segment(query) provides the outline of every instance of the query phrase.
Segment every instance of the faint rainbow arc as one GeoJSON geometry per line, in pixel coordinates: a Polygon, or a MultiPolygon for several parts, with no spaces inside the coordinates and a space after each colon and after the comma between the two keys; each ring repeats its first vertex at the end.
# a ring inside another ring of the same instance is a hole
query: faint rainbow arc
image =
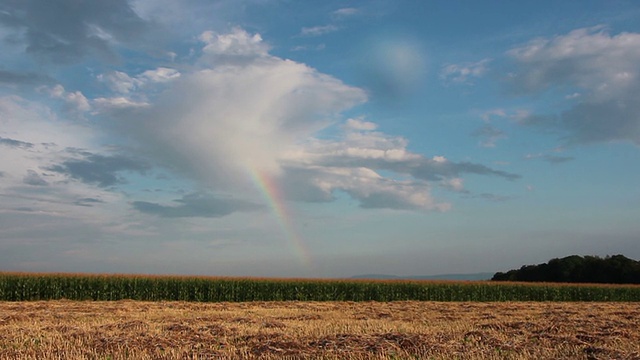
{"type": "Polygon", "coordinates": [[[293,216],[292,216],[281,191],[277,183],[266,173],[257,169],[249,168],[248,171],[253,182],[269,205],[273,211],[283,232],[288,239],[296,255],[304,266],[313,267],[313,260],[309,250],[300,236],[292,222],[293,216]]]}

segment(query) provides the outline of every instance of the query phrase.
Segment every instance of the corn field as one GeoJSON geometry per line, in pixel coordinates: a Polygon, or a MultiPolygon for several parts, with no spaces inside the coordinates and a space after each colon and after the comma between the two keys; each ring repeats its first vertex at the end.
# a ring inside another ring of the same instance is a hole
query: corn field
{"type": "Polygon", "coordinates": [[[487,282],[411,281],[275,279],[195,277],[119,275],[50,274],[0,273],[0,301],[28,301],[61,299],[107,301],[127,299],[149,301],[239,302],[254,301],[403,301],[407,300],[430,301],[640,301],[640,285],[617,285],[487,282]]]}

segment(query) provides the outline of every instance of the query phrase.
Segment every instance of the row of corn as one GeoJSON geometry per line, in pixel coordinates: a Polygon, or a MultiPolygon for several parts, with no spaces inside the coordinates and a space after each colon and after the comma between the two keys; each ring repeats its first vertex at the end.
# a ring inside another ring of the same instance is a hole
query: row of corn
{"type": "Polygon", "coordinates": [[[0,273],[0,301],[26,301],[59,299],[104,301],[127,299],[150,301],[242,302],[247,301],[396,301],[407,300],[432,301],[640,301],[640,286],[578,284],[465,282],[346,280],[271,279],[121,275],[50,274],[0,273]]]}

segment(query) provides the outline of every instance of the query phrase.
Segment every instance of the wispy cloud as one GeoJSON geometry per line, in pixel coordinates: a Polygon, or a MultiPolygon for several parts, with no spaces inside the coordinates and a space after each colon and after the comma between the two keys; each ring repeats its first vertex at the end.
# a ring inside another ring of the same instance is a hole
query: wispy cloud
{"type": "Polygon", "coordinates": [[[8,146],[9,147],[22,148],[26,149],[31,148],[35,145],[33,143],[7,138],[0,137],[0,145],[8,146]]]}
{"type": "Polygon", "coordinates": [[[540,159],[544,161],[548,162],[552,164],[558,164],[567,162],[571,161],[575,159],[575,157],[558,155],[545,153],[540,153],[536,154],[526,154],[525,159],[529,160],[536,159],[540,159]]]}
{"type": "Polygon", "coordinates": [[[474,63],[450,64],[443,66],[440,72],[440,78],[446,83],[473,84],[473,80],[482,77],[487,72],[490,59],[484,59],[474,63]]]}
{"type": "Polygon", "coordinates": [[[19,85],[23,84],[25,85],[42,84],[51,83],[55,81],[49,76],[36,73],[28,72],[16,72],[12,71],[0,70],[0,84],[14,84],[19,85]]]}
{"type": "Polygon", "coordinates": [[[180,199],[174,200],[175,205],[165,205],[143,201],[134,201],[132,204],[135,209],[143,213],[168,218],[201,217],[222,217],[237,211],[254,211],[263,207],[247,201],[229,198],[217,197],[204,193],[193,193],[184,196],[180,199]]]}
{"type": "Polygon", "coordinates": [[[31,170],[28,170],[27,174],[23,179],[23,183],[28,185],[37,186],[45,186],[49,185],[47,181],[42,178],[36,171],[29,169],[31,170]]]}
{"type": "Polygon", "coordinates": [[[361,11],[356,8],[350,7],[346,8],[341,8],[336,10],[332,12],[332,15],[336,17],[347,17],[355,15],[359,13],[361,11]]]}
{"type": "Polygon", "coordinates": [[[309,27],[303,27],[301,30],[300,35],[303,36],[318,36],[337,31],[340,28],[337,26],[332,24],[328,24],[328,25],[309,27]]]}
{"type": "Polygon", "coordinates": [[[116,185],[124,182],[124,179],[118,176],[119,172],[128,171],[143,172],[149,168],[147,164],[133,159],[127,156],[117,155],[108,156],[84,152],[79,152],[80,157],[66,160],[59,164],[48,167],[47,170],[63,174],[80,181],[90,184],[94,184],[100,187],[107,187],[116,185]]]}
{"type": "Polygon", "coordinates": [[[471,135],[480,139],[480,146],[485,147],[492,148],[496,146],[496,142],[501,139],[506,138],[505,132],[489,124],[485,124],[485,125],[475,130],[471,135]]]}
{"type": "Polygon", "coordinates": [[[327,45],[323,44],[319,44],[317,45],[298,45],[291,48],[291,51],[310,51],[308,50],[315,51],[321,51],[325,49],[327,45]]]}
{"type": "Polygon", "coordinates": [[[165,83],[179,78],[180,72],[174,69],[165,67],[159,67],[152,70],[147,70],[134,77],[132,77],[125,73],[120,71],[114,71],[107,73],[98,75],[97,79],[107,85],[113,91],[123,94],[127,94],[150,83],[165,83]]]}

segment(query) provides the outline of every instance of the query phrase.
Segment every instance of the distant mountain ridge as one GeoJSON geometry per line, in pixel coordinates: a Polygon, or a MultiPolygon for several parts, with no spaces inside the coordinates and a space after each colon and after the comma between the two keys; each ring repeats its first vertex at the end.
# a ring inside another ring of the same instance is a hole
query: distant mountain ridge
{"type": "Polygon", "coordinates": [[[471,273],[467,274],[443,274],[424,276],[401,276],[385,274],[369,274],[357,275],[350,278],[354,279],[365,279],[388,280],[456,280],[479,281],[487,280],[491,279],[494,273],[471,273]]]}

